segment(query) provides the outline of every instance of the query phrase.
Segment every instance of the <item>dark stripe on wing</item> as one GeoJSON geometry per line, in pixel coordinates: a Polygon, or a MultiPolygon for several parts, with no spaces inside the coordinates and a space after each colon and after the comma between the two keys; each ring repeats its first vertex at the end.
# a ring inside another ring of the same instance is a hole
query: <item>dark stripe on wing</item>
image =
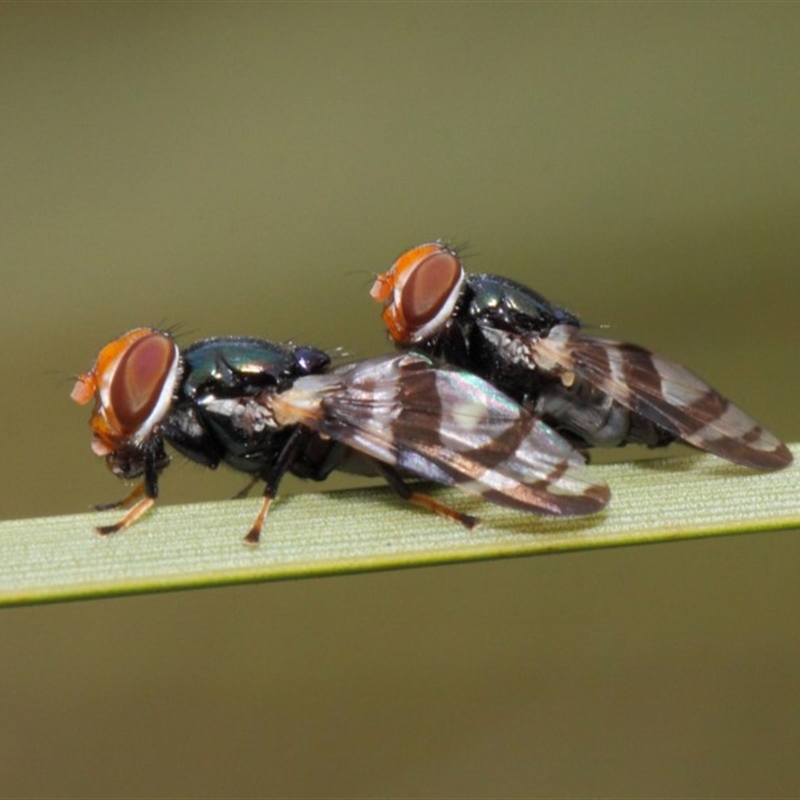
{"type": "Polygon", "coordinates": [[[547,338],[534,344],[534,358],[544,357],[575,373],[599,388],[621,404],[692,445],[739,464],[758,469],[780,469],[792,463],[792,454],[780,440],[697,376],[686,368],[636,345],[583,336],[578,329],[571,326],[556,326],[547,338]]]}
{"type": "Polygon", "coordinates": [[[288,413],[313,429],[415,476],[456,486],[497,503],[523,510],[559,514],[595,513],[609,501],[609,489],[586,469],[583,458],[561,437],[485,381],[454,368],[436,367],[426,358],[412,353],[347,364],[327,374],[302,377],[278,398],[279,405],[288,406],[288,413]]]}

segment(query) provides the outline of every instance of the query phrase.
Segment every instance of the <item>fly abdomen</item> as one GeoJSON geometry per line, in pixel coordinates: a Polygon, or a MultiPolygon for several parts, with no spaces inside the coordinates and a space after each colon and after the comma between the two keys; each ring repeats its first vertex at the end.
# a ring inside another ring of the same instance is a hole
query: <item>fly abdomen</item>
{"type": "Polygon", "coordinates": [[[540,390],[532,407],[533,412],[545,422],[578,446],[591,447],[616,447],[628,444],[638,444],[652,448],[665,446],[678,438],[659,426],[615,401],[608,395],[597,390],[584,380],[578,379],[567,388],[559,380],[540,390]]]}

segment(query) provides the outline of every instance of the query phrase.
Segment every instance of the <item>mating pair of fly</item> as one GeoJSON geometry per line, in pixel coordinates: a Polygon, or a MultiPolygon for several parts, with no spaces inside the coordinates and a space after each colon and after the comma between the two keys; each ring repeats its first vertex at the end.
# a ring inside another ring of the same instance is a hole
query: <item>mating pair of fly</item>
{"type": "Polygon", "coordinates": [[[125,500],[97,508],[130,508],[120,521],[97,529],[105,535],[130,526],[155,503],[161,473],[169,463],[165,442],[192,461],[214,469],[222,462],[252,477],[247,489],[259,480],[265,483],[262,505],[245,542],[256,544],[284,473],[321,481],[334,470],[383,477],[400,497],[471,527],[479,521],[409,487],[408,480],[421,479],[460,488],[495,503],[523,511],[561,516],[598,513],[610,500],[609,488],[586,467],[586,449],[634,443],[656,448],[677,440],[750,468],[773,471],[790,465],[793,456],[781,441],[686,368],[637,346],[586,335],[577,316],[550,303],[536,292],[502,276],[466,274],[457,251],[437,241],[411,249],[375,280],[370,296],[383,305],[383,320],[400,353],[332,366],[330,356],[315,348],[241,337],[205,339],[180,350],[170,333],[149,328],[134,329],[103,348],[91,370],[79,377],[71,395],[81,405],[96,400],[91,418],[92,448],[119,478],[142,480],[125,500]]]}

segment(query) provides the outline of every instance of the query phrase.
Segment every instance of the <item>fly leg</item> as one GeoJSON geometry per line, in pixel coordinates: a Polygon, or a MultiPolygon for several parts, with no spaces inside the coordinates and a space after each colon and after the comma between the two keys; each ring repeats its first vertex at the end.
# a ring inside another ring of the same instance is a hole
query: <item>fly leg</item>
{"type": "Polygon", "coordinates": [[[279,484],[283,476],[291,464],[306,434],[301,426],[297,426],[292,432],[274,461],[270,464],[269,469],[258,476],[265,482],[265,486],[261,506],[251,529],[244,538],[245,543],[252,546],[259,544],[261,532],[271,504],[276,495],[279,484]]]}
{"type": "Polygon", "coordinates": [[[244,542],[249,545],[255,546],[259,543],[262,528],[272,502],[274,498],[274,492],[268,491],[265,487],[265,490],[260,508],[256,518],[250,530],[244,538],[244,542]]]}
{"type": "Polygon", "coordinates": [[[260,477],[257,475],[251,478],[243,488],[238,491],[233,495],[231,499],[242,499],[246,498],[249,494],[254,485],[260,480],[260,477]]]}
{"type": "Polygon", "coordinates": [[[121,500],[97,504],[93,507],[98,511],[104,511],[119,508],[126,508],[129,506],[144,493],[144,482],[134,487],[134,489],[125,497],[121,500]]]}
{"type": "Polygon", "coordinates": [[[144,481],[135,487],[123,500],[96,506],[97,510],[106,510],[116,508],[126,508],[136,501],[124,517],[116,523],[97,527],[96,532],[103,536],[118,532],[130,526],[140,518],[154,505],[158,492],[158,468],[156,464],[156,458],[154,452],[148,452],[144,464],[144,481]]]}
{"type": "MultiPolygon", "coordinates": [[[[110,525],[98,526],[95,531],[103,536],[118,532],[130,526],[146,513],[155,504],[155,498],[146,496],[135,504],[119,522],[110,525]]],[[[143,486],[138,487],[140,495],[143,490],[143,486]]],[[[109,507],[114,507],[115,504],[109,504],[109,507]]],[[[129,501],[130,495],[129,496],[124,502],[129,501]]],[[[134,489],[132,496],[136,491],[134,489]]]]}
{"type": "Polygon", "coordinates": [[[398,472],[390,466],[382,462],[375,461],[374,464],[382,476],[399,497],[416,505],[422,506],[440,515],[458,522],[470,529],[474,528],[481,521],[476,517],[462,513],[445,505],[426,495],[413,491],[407,486],[398,472]]]}

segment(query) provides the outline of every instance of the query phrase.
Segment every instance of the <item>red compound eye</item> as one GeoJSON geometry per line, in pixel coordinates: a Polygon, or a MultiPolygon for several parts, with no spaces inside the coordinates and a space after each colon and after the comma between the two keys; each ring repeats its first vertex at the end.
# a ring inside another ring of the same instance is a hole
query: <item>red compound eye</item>
{"type": "Polygon", "coordinates": [[[459,284],[462,274],[462,268],[456,256],[447,251],[439,251],[423,259],[410,273],[403,286],[401,302],[403,317],[410,328],[419,328],[434,319],[447,304],[452,305],[452,296],[459,284]]]}
{"type": "Polygon", "coordinates": [[[177,354],[175,346],[171,339],[164,334],[155,331],[133,342],[120,358],[109,389],[109,402],[123,435],[134,435],[152,414],[161,399],[165,383],[171,374],[177,354]]]}

